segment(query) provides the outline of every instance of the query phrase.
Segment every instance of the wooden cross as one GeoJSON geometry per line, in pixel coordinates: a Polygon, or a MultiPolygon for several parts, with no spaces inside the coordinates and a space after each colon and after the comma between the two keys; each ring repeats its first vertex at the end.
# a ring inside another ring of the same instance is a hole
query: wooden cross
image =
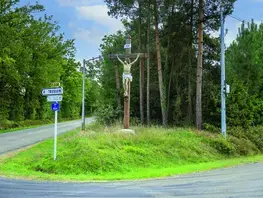
{"type": "MultiPolygon", "coordinates": [[[[148,58],[149,55],[146,53],[131,53],[131,36],[129,35],[126,36],[126,41],[124,46],[125,50],[125,53],[123,54],[110,54],[108,55],[109,59],[114,59],[118,57],[121,59],[122,58],[123,58],[129,63],[131,63],[131,60],[129,59],[135,58],[139,55],[140,58],[148,58]]],[[[124,118],[123,122],[124,126],[124,129],[129,129],[130,125],[130,79],[128,82],[128,91],[127,96],[124,97],[124,118]]]]}

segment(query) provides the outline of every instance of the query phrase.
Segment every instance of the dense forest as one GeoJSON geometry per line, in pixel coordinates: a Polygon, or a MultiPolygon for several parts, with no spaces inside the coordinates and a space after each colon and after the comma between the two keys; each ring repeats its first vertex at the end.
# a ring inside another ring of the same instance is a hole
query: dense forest
{"type": "MultiPolygon", "coordinates": [[[[166,125],[173,125],[177,126],[194,125],[199,129],[217,130],[220,126],[221,113],[220,104],[220,34],[217,38],[210,33],[220,30],[220,9],[222,5],[224,17],[231,16],[235,0],[216,1],[190,0],[173,1],[169,0],[163,1],[155,0],[151,1],[129,0],[106,0],[110,16],[121,19],[127,30],[106,36],[105,36],[101,45],[101,51],[104,58],[104,63],[101,68],[101,79],[103,101],[105,105],[112,105],[108,112],[114,109],[122,109],[122,86],[120,86],[122,67],[118,61],[108,58],[108,53],[123,53],[126,34],[132,36],[132,52],[150,53],[150,59],[142,59],[132,67],[133,80],[131,90],[131,113],[134,121],[146,124],[156,123],[166,125]]],[[[236,39],[230,46],[226,47],[226,82],[231,85],[231,93],[227,95],[227,127],[240,126],[244,128],[262,124],[262,84],[263,64],[261,43],[262,39],[263,25],[257,26],[253,21],[243,22],[236,39]]]]}
{"type": "Polygon", "coordinates": [[[178,126],[195,124],[199,130],[204,126],[220,126],[220,42],[219,38],[213,37],[211,33],[219,30],[220,26],[220,6],[223,7],[225,16],[230,15],[233,9],[234,0],[222,1],[204,1],[200,0],[168,1],[145,1],[135,0],[131,1],[123,0],[105,0],[109,9],[109,15],[121,19],[126,29],[124,32],[117,32],[113,35],[105,36],[101,45],[101,51],[104,58],[104,63],[101,69],[101,82],[104,98],[103,103],[113,105],[113,109],[118,109],[121,103],[122,96],[119,77],[122,72],[121,64],[118,61],[107,58],[109,53],[124,53],[123,47],[125,40],[125,36],[129,34],[132,38],[132,52],[137,52],[150,53],[150,59],[141,59],[137,64],[132,67],[132,72],[134,79],[131,86],[131,110],[132,116],[142,123],[156,123],[166,125],[174,125],[178,126]]]}
{"type": "MultiPolygon", "coordinates": [[[[124,53],[125,37],[130,34],[132,41],[132,53],[148,53],[150,58],[142,58],[132,66],[133,80],[131,84],[131,117],[133,123],[170,125],[175,126],[195,125],[199,129],[207,129],[212,130],[220,127],[220,39],[212,34],[220,29],[220,7],[224,8],[224,17],[231,15],[235,0],[135,0],[105,0],[110,16],[122,20],[125,30],[104,37],[100,46],[103,59],[87,63],[86,102],[87,115],[96,112],[99,117],[107,123],[122,118],[123,111],[122,64],[116,59],[109,59],[109,53],[124,53]]],[[[43,11],[44,7],[38,4],[20,7],[16,6],[19,0],[1,1],[0,36],[0,120],[10,120],[14,121],[51,119],[53,114],[45,97],[41,96],[41,88],[50,87],[55,82],[59,82],[64,89],[63,98],[60,117],[72,119],[81,116],[81,96],[82,76],[79,63],[75,60],[75,53],[74,40],[65,40],[63,34],[58,34],[59,26],[48,16],[36,18],[33,13],[43,11]]],[[[227,96],[227,123],[229,127],[236,126],[247,127],[263,124],[263,114],[261,110],[263,106],[263,86],[262,79],[263,71],[262,44],[263,26],[254,24],[253,19],[250,23],[244,22],[235,41],[226,50],[226,82],[231,85],[231,91],[227,96]]]]}
{"type": "MultiPolygon", "coordinates": [[[[63,100],[61,104],[61,110],[58,117],[68,119],[79,118],[81,111],[81,99],[82,75],[79,71],[80,64],[75,61],[75,49],[73,40],[65,40],[63,34],[58,33],[59,28],[58,24],[53,21],[52,17],[42,14],[44,10],[43,6],[38,4],[34,5],[18,6],[19,0],[12,0],[8,1],[0,1],[0,120],[2,128],[10,126],[8,120],[12,121],[21,122],[25,120],[48,120],[53,119],[53,113],[50,108],[51,103],[48,103],[46,98],[41,95],[42,88],[52,87],[56,84],[60,83],[64,90],[63,100]],[[44,15],[42,17],[36,18],[36,13],[44,15]]],[[[93,90],[94,83],[90,80],[86,80],[87,113],[90,113],[92,106],[96,104],[96,94],[93,90]]]]}

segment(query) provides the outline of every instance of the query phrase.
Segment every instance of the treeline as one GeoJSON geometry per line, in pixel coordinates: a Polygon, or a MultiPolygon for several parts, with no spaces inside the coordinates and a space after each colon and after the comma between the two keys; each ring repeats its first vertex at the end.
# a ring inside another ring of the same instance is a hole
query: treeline
{"type": "MultiPolygon", "coordinates": [[[[101,47],[101,51],[104,58],[104,63],[101,67],[101,74],[100,81],[103,92],[102,103],[113,107],[107,109],[122,109],[122,80],[121,76],[123,68],[119,62],[108,58],[109,53],[124,53],[125,36],[129,34],[132,38],[132,52],[142,52],[150,54],[150,59],[142,60],[132,67],[133,80],[131,90],[131,112],[133,119],[141,123],[159,123],[179,126],[196,124],[201,120],[202,128],[213,129],[220,128],[220,39],[211,35],[211,32],[218,31],[220,27],[220,6],[224,8],[224,16],[231,14],[235,0],[215,1],[204,1],[184,0],[180,1],[166,0],[141,1],[137,0],[130,1],[122,0],[105,0],[109,9],[109,16],[121,18],[126,29],[124,32],[119,31],[114,34],[104,37],[101,47]],[[202,111],[197,116],[196,111],[202,111]]],[[[237,39],[227,50],[226,66],[227,70],[227,83],[231,85],[231,92],[227,98],[227,106],[228,126],[241,126],[246,127],[257,124],[262,124],[262,114],[260,110],[263,100],[261,99],[262,85],[261,79],[262,73],[261,43],[262,27],[258,28],[253,22],[247,29],[244,23],[237,39]]]]}
{"type": "MultiPolygon", "coordinates": [[[[38,4],[23,6],[18,6],[19,0],[0,1],[0,120],[3,125],[8,120],[14,121],[33,120],[48,120],[54,117],[49,104],[41,94],[42,88],[52,87],[56,83],[60,83],[64,90],[63,100],[61,103],[61,110],[59,114],[60,118],[66,118],[71,119],[79,117],[81,112],[81,99],[82,75],[79,71],[80,64],[75,61],[75,49],[73,40],[65,40],[63,34],[58,33],[59,27],[57,23],[53,22],[52,17],[41,14],[44,17],[36,17],[35,13],[40,13],[44,11],[44,7],[38,4]]],[[[87,80],[86,91],[88,99],[86,105],[88,114],[91,106],[96,103],[96,98],[91,94],[94,84],[91,80],[87,80]]]]}

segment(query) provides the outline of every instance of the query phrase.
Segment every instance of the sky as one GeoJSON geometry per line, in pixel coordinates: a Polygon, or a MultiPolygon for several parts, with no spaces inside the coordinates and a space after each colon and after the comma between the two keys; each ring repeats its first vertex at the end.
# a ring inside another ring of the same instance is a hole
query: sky
{"type": "MultiPolygon", "coordinates": [[[[117,30],[124,29],[119,19],[111,18],[107,13],[108,10],[106,5],[103,0],[37,0],[41,4],[45,6],[45,14],[53,16],[53,20],[58,22],[59,26],[61,27],[60,32],[64,33],[66,39],[75,39],[75,45],[77,50],[76,55],[76,59],[81,62],[84,59],[100,56],[99,46],[104,35],[115,33],[117,30]]],[[[234,7],[234,11],[232,15],[242,20],[249,21],[253,18],[257,23],[261,23],[263,20],[263,0],[237,0],[234,7]]],[[[225,40],[227,47],[235,39],[241,22],[233,18],[227,16],[225,25],[228,30],[228,34],[226,35],[225,40]]],[[[20,3],[22,5],[35,3],[36,0],[21,0],[20,3]]]]}

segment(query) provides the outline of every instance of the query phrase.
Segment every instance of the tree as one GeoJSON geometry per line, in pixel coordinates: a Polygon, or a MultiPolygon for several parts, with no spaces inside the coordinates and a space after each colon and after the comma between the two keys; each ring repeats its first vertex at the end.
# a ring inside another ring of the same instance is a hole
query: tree
{"type": "Polygon", "coordinates": [[[226,52],[226,78],[227,82],[231,85],[231,92],[227,98],[227,106],[228,122],[229,126],[240,126],[247,127],[262,124],[263,121],[262,116],[263,116],[262,112],[263,102],[262,98],[263,94],[263,85],[262,81],[263,75],[263,67],[262,69],[263,59],[261,53],[262,53],[263,25],[256,25],[252,19],[251,23],[247,23],[247,27],[244,22],[239,30],[239,33],[236,40],[229,47],[226,52]],[[250,42],[255,41],[257,42],[250,42]]]}
{"type": "Polygon", "coordinates": [[[166,112],[166,89],[163,83],[162,65],[161,62],[161,46],[159,34],[159,19],[158,14],[159,16],[158,9],[157,0],[155,0],[154,3],[154,21],[155,31],[156,47],[157,61],[158,71],[159,89],[160,95],[160,99],[162,115],[162,122],[163,126],[166,126],[167,121],[166,112]]]}
{"type": "Polygon", "coordinates": [[[198,60],[197,69],[196,88],[196,126],[198,130],[201,130],[202,126],[202,79],[203,61],[203,25],[204,15],[203,0],[199,0],[199,13],[198,32],[198,60]]]}
{"type": "Polygon", "coordinates": [[[1,1],[0,6],[0,76],[0,120],[22,121],[26,119],[37,120],[41,120],[50,119],[52,115],[50,108],[50,104],[46,103],[46,98],[41,95],[41,90],[46,87],[52,86],[53,82],[59,82],[64,88],[64,94],[62,103],[61,116],[69,118],[75,118],[79,117],[81,100],[80,89],[81,76],[77,70],[78,66],[75,60],[75,49],[73,40],[65,40],[62,34],[58,33],[59,27],[57,23],[53,22],[52,17],[45,15],[39,18],[32,15],[35,13],[44,11],[44,6],[37,4],[33,5],[19,6],[19,0],[12,0],[10,1],[1,1]]]}
{"type": "MultiPolygon", "coordinates": [[[[218,30],[220,23],[220,11],[219,9],[222,2],[225,9],[225,15],[231,14],[235,0],[217,1],[208,0],[203,2],[202,10],[203,20],[199,19],[199,2],[191,0],[165,1],[113,0],[106,0],[110,16],[121,18],[126,28],[124,34],[129,33],[133,38],[133,48],[140,48],[145,45],[148,47],[147,51],[151,56],[151,70],[149,70],[149,63],[147,63],[147,96],[146,100],[147,106],[151,106],[147,111],[147,119],[151,113],[151,119],[158,122],[161,120],[162,124],[181,125],[194,123],[193,112],[195,105],[193,101],[197,94],[200,100],[200,107],[207,107],[204,112],[198,110],[204,121],[204,123],[209,122],[217,123],[220,119],[216,113],[211,117],[212,112],[217,110],[218,101],[217,96],[218,80],[221,76],[218,72],[219,64],[219,43],[217,38],[213,39],[209,32],[218,30]],[[198,94],[194,91],[197,87],[194,80],[197,80],[197,72],[193,69],[199,60],[202,66],[198,71],[199,77],[198,94]],[[203,41],[199,40],[199,52],[201,48],[201,58],[197,59],[196,55],[198,43],[198,26],[201,31],[203,37],[203,41]],[[202,86],[211,92],[201,93],[202,86]],[[148,94],[151,90],[151,100],[148,94]],[[126,18],[130,18],[129,22],[126,18]]],[[[139,77],[144,72],[137,67],[132,67],[133,76],[131,106],[133,117],[142,118],[142,90],[142,82],[139,77]]],[[[109,75],[104,72],[102,72],[105,77],[109,75]]]]}

